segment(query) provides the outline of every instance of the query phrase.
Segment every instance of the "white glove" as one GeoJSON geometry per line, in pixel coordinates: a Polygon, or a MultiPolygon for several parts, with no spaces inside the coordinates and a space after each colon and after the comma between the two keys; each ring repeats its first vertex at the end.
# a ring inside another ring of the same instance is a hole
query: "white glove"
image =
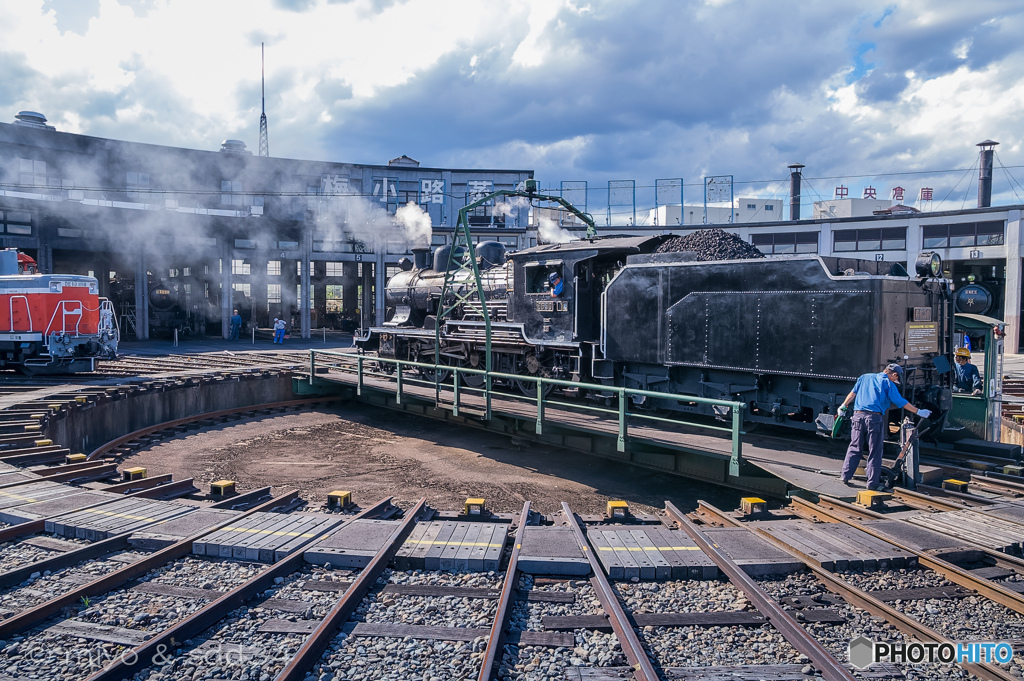
{"type": "Polygon", "coordinates": [[[843,405],[838,408],[837,413],[838,417],[845,417],[849,411],[849,406],[843,405]]]}
{"type": "Polygon", "coordinates": [[[919,416],[925,419],[928,419],[931,415],[932,411],[925,409],[918,409],[917,414],[919,416]]]}

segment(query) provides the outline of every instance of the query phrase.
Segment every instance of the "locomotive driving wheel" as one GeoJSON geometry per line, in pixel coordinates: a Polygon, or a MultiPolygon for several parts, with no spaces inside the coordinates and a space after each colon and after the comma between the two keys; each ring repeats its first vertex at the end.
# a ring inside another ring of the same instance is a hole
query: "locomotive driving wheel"
{"type": "MultiPolygon", "coordinates": [[[[449,377],[451,373],[450,369],[442,368],[437,369],[431,368],[420,368],[420,374],[423,379],[432,383],[444,383],[449,377]]],[[[432,356],[421,360],[425,363],[433,363],[434,359],[432,356]]],[[[440,361],[443,365],[446,361],[446,357],[441,357],[440,361]]]]}
{"type": "MultiPolygon", "coordinates": [[[[470,349],[466,354],[465,359],[459,359],[459,366],[479,370],[485,370],[486,364],[484,353],[475,349],[470,349]]],[[[486,383],[486,377],[481,374],[460,373],[460,377],[464,385],[471,388],[483,388],[486,383]]]]}
{"type": "MultiPolygon", "coordinates": [[[[528,353],[519,361],[516,373],[524,376],[539,377],[548,377],[550,372],[539,356],[535,353],[528,353]]],[[[515,383],[519,391],[525,396],[532,398],[536,398],[538,385],[535,381],[525,378],[523,379],[516,379],[515,383]]],[[[546,398],[552,391],[554,386],[549,384],[544,384],[543,389],[543,394],[546,398]]]]}

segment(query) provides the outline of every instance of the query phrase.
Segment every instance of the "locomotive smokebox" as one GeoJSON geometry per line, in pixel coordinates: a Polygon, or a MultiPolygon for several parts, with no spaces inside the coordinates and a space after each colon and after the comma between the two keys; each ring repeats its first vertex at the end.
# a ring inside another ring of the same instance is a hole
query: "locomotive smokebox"
{"type": "Polygon", "coordinates": [[[426,247],[416,248],[412,249],[414,260],[414,265],[415,269],[429,269],[431,264],[430,249],[426,247]]]}

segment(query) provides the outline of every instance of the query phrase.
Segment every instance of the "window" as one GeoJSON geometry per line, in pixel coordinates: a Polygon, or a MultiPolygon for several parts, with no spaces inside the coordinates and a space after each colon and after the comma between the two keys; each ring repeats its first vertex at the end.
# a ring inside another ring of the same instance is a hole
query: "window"
{"type": "Polygon", "coordinates": [[[221,204],[226,205],[241,206],[245,205],[241,182],[225,181],[221,181],[221,188],[222,193],[221,200],[221,204]]]}
{"type": "Polygon", "coordinates": [[[340,285],[329,285],[326,286],[326,313],[330,314],[335,313],[340,313],[344,312],[344,287],[340,285]]]}
{"type": "Polygon", "coordinates": [[[184,267],[182,270],[182,275],[186,277],[191,276],[191,268],[189,267],[184,267]]]}
{"type": "Polygon", "coordinates": [[[278,248],[282,250],[293,250],[297,249],[299,245],[297,241],[278,241],[278,248]]]}
{"type": "Polygon", "coordinates": [[[277,260],[268,261],[267,266],[267,276],[279,276],[281,273],[281,261],[277,260]]]}
{"type": "Polygon", "coordinates": [[[28,159],[18,159],[19,163],[19,184],[30,186],[47,186],[46,167],[46,163],[42,161],[35,161],[28,159]]]}
{"type": "Polygon", "coordinates": [[[246,298],[251,298],[251,284],[247,283],[232,283],[232,289],[237,292],[241,292],[246,298]]]}
{"type": "Polygon", "coordinates": [[[281,284],[267,284],[267,300],[268,304],[273,303],[282,303],[282,291],[281,284]]]}
{"type": "Polygon", "coordinates": [[[897,228],[873,228],[850,230],[838,230],[834,232],[834,252],[851,251],[869,251],[906,250],[906,227],[897,228]]]}
{"type": "Polygon", "coordinates": [[[548,266],[537,264],[528,264],[525,269],[527,288],[527,293],[534,294],[548,294],[550,289],[549,274],[554,273],[561,275],[561,265],[548,266]]]}
{"type": "Polygon", "coordinates": [[[126,178],[127,194],[130,199],[137,200],[146,201],[150,200],[152,195],[147,191],[150,186],[150,177],[149,173],[130,172],[126,172],[126,178]]]}
{"type": "Polygon", "coordinates": [[[234,244],[235,248],[242,249],[253,249],[257,248],[257,243],[255,240],[245,239],[235,239],[234,244]]]}
{"type": "Polygon", "coordinates": [[[774,210],[774,205],[768,204],[764,205],[764,210],[769,212],[773,212],[774,210]]]}
{"type": "MultiPolygon", "coordinates": [[[[24,211],[6,211],[5,230],[8,234],[21,235],[32,235],[31,217],[31,213],[24,211]]],[[[4,213],[0,213],[0,217],[4,216],[4,213]]]]}
{"type": "Polygon", "coordinates": [[[235,275],[247,275],[251,274],[251,265],[243,260],[231,260],[232,274],[235,275]]]}
{"type": "Polygon", "coordinates": [[[338,277],[343,276],[343,262],[326,262],[326,276],[336,276],[338,277]]]}
{"type": "MultiPolygon", "coordinates": [[[[300,283],[296,287],[296,297],[297,307],[301,308],[302,288],[300,283]]],[[[313,310],[314,304],[314,295],[315,289],[311,285],[309,292],[309,308],[313,310]]]]}
{"type": "Polygon", "coordinates": [[[963,223],[940,225],[927,225],[922,228],[923,247],[927,249],[936,248],[949,248],[1000,245],[1004,243],[1004,235],[1005,223],[1001,221],[988,221],[975,223],[963,223]]]}
{"type": "Polygon", "coordinates": [[[437,246],[442,246],[446,245],[447,241],[446,235],[434,233],[431,238],[431,245],[436,247],[437,246]]]}
{"type": "Polygon", "coordinates": [[[757,205],[752,203],[747,203],[746,205],[746,209],[752,211],[756,211],[757,209],[757,205]]]}
{"type": "Polygon", "coordinates": [[[57,232],[58,236],[63,237],[83,237],[83,230],[76,228],[62,228],[58,227],[57,232]]]}
{"type": "Polygon", "coordinates": [[[819,232],[799,232],[797,233],[758,234],[751,235],[751,243],[766,255],[780,254],[811,253],[818,253],[819,232]]]}

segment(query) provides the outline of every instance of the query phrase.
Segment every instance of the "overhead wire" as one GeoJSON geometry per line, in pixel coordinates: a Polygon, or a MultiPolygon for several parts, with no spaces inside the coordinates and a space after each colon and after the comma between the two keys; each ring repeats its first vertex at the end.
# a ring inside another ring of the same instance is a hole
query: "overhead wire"
{"type": "Polygon", "coordinates": [[[1002,164],[1001,160],[997,154],[994,154],[997,162],[1009,181],[1010,187],[1018,201],[1019,202],[1024,202],[1014,186],[1014,183],[1024,191],[1024,187],[1009,171],[1006,166],[1002,164]]]}

